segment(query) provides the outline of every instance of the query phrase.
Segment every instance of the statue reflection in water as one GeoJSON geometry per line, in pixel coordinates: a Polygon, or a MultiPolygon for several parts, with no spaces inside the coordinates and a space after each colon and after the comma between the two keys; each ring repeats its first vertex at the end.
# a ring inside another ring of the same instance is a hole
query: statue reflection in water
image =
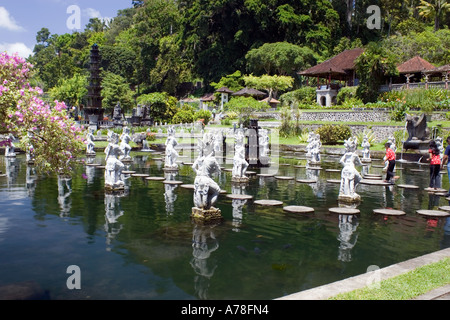
{"type": "Polygon", "coordinates": [[[215,260],[211,259],[211,253],[215,251],[220,247],[214,233],[214,225],[196,225],[194,226],[192,239],[193,257],[190,263],[196,274],[194,278],[195,290],[196,296],[201,299],[208,299],[208,294],[209,282],[214,274],[217,264],[215,260]]]}
{"type": "Polygon", "coordinates": [[[72,192],[71,182],[71,178],[59,175],[58,176],[58,202],[60,206],[60,217],[68,217],[70,214],[71,206],[72,202],[70,196],[72,192]]]}
{"type": "Polygon", "coordinates": [[[352,248],[356,245],[358,234],[354,232],[356,231],[359,224],[356,216],[352,215],[339,215],[339,228],[340,232],[337,238],[340,243],[339,247],[338,260],[344,262],[349,262],[352,260],[351,253],[352,248]]]}
{"type": "Polygon", "coordinates": [[[123,224],[118,222],[119,218],[124,215],[124,211],[121,208],[120,202],[120,198],[124,196],[126,192],[115,194],[105,193],[105,197],[104,201],[105,205],[105,220],[104,229],[106,233],[106,244],[107,246],[106,251],[111,251],[111,243],[123,228],[123,224]]]}

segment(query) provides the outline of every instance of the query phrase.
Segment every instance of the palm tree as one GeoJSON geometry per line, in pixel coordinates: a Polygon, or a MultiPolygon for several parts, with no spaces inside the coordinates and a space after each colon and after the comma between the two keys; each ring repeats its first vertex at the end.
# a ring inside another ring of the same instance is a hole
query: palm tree
{"type": "Polygon", "coordinates": [[[448,11],[450,11],[450,3],[446,0],[429,0],[431,1],[420,0],[421,5],[419,6],[418,7],[420,16],[434,18],[435,25],[434,29],[435,31],[439,30],[439,21],[441,17],[441,15],[448,11]]]}

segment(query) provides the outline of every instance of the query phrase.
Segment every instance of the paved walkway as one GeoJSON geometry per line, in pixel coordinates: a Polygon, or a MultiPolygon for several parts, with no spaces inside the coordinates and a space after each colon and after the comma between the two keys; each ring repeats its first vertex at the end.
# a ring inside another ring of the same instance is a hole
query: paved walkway
{"type": "MultiPolygon", "coordinates": [[[[411,271],[421,266],[437,262],[447,257],[450,257],[450,247],[439,251],[415,258],[396,264],[374,271],[369,272],[353,277],[325,285],[278,298],[277,300],[325,300],[338,294],[352,291],[356,289],[362,288],[374,282],[374,279],[380,281],[397,276],[404,273],[411,271]]],[[[414,299],[415,300],[450,300],[450,284],[431,291],[414,299]]]]}

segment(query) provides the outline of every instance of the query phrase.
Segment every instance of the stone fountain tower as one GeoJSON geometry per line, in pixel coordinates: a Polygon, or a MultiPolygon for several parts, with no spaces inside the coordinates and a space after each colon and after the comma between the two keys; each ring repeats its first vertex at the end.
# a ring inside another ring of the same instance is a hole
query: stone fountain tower
{"type": "Polygon", "coordinates": [[[101,86],[100,67],[101,58],[97,44],[94,44],[91,49],[90,54],[90,75],[88,88],[88,93],[86,98],[87,104],[84,109],[85,113],[85,119],[89,121],[89,127],[92,128],[98,129],[99,125],[99,121],[103,120],[103,113],[101,92],[102,88],[101,86]]]}

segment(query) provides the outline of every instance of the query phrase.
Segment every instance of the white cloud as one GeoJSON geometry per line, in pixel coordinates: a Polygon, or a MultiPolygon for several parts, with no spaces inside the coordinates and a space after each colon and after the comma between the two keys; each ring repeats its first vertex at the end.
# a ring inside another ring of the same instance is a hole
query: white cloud
{"type": "Polygon", "coordinates": [[[16,43],[0,43],[0,52],[4,52],[5,51],[9,54],[11,55],[15,53],[18,53],[18,55],[24,58],[28,58],[29,56],[33,54],[33,50],[28,47],[23,43],[18,42],[16,43]]]}
{"type": "Polygon", "coordinates": [[[105,22],[107,23],[105,24],[109,24],[112,19],[111,17],[103,17],[99,11],[93,8],[86,8],[88,9],[83,9],[83,14],[89,18],[97,18],[105,22]]]}
{"type": "Polygon", "coordinates": [[[24,31],[24,28],[18,25],[15,20],[10,14],[4,7],[0,7],[0,28],[4,28],[11,31],[24,31]]]}

